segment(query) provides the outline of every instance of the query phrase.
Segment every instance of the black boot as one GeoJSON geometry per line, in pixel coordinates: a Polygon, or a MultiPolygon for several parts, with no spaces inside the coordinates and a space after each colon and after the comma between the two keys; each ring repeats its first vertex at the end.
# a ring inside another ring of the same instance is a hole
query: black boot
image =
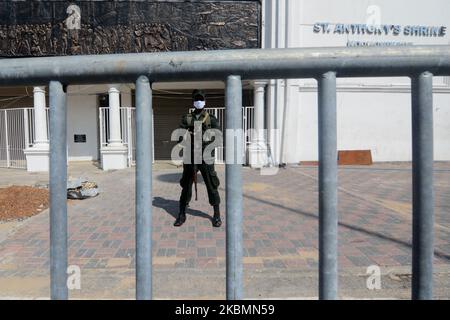
{"type": "Polygon", "coordinates": [[[185,214],[186,209],[186,205],[180,205],[180,209],[179,214],[175,222],[174,221],[174,226],[176,226],[177,227],[182,225],[186,220],[186,212],[185,214]]]}
{"type": "Polygon", "coordinates": [[[219,205],[215,205],[213,206],[214,210],[214,214],[213,218],[212,223],[214,227],[220,227],[222,223],[220,216],[220,209],[219,205]]]}

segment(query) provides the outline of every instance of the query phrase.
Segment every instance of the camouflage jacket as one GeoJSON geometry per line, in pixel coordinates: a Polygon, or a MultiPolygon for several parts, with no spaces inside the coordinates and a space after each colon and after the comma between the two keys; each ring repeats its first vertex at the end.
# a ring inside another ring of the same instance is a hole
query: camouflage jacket
{"type": "MultiPolygon", "coordinates": [[[[191,112],[182,116],[181,122],[180,124],[180,128],[188,130],[191,134],[191,150],[192,158],[193,160],[194,144],[194,138],[192,134],[194,131],[194,123],[198,121],[202,122],[202,137],[203,135],[202,144],[202,153],[207,146],[214,141],[215,137],[211,139],[205,132],[209,129],[216,129],[221,130],[220,125],[218,119],[213,115],[204,110],[197,112],[195,110],[191,112]]],[[[215,154],[213,150],[212,156],[213,158],[215,154]]]]}

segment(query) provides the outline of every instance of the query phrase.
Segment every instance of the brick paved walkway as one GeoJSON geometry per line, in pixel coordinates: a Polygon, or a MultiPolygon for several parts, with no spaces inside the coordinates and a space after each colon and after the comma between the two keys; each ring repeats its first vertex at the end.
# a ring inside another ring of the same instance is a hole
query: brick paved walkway
{"type": "MultiPolygon", "coordinates": [[[[391,164],[362,167],[339,167],[339,267],[342,277],[340,288],[344,295],[371,297],[408,297],[411,257],[411,183],[410,164],[391,164]],[[365,270],[370,265],[379,265],[382,270],[385,291],[373,292],[365,288],[365,270]]],[[[271,297],[317,296],[318,240],[317,167],[290,167],[273,176],[261,176],[257,171],[244,168],[244,267],[247,297],[271,297]]],[[[69,203],[69,264],[81,266],[82,274],[82,290],[70,291],[73,298],[134,298],[134,168],[106,173],[86,164],[72,170],[73,177],[81,175],[97,182],[102,190],[97,198],[69,203]]],[[[154,204],[153,260],[155,276],[154,294],[158,298],[223,298],[225,261],[225,219],[222,228],[212,228],[210,218],[212,214],[203,184],[199,184],[199,201],[192,201],[186,224],[176,229],[172,224],[177,213],[180,188],[178,182],[181,169],[154,169],[154,204]]],[[[48,297],[49,239],[48,210],[39,215],[15,224],[0,237],[0,297],[48,297]]],[[[436,201],[435,241],[436,293],[438,297],[450,298],[450,163],[436,163],[435,183],[436,201]]],[[[0,169],[3,182],[22,176],[21,185],[47,180],[46,175],[31,175],[21,171],[0,169]]],[[[224,167],[217,166],[221,182],[222,211],[224,211],[224,167]]]]}

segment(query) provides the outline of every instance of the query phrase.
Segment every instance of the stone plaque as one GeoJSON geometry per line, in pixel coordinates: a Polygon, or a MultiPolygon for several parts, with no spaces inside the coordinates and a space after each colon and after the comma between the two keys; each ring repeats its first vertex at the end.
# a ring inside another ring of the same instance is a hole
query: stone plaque
{"type": "Polygon", "coordinates": [[[86,134],[75,134],[74,137],[74,143],[86,143],[87,139],[86,141],[86,134]]]}

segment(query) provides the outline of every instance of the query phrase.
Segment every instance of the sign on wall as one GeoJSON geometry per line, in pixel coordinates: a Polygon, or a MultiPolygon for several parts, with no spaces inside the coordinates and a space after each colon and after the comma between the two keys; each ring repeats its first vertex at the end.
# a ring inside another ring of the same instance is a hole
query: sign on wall
{"type": "Polygon", "coordinates": [[[74,137],[74,143],[85,143],[87,142],[86,138],[86,134],[75,134],[74,137]]]}
{"type": "MultiPolygon", "coordinates": [[[[404,25],[385,24],[381,25],[369,24],[350,24],[322,22],[316,22],[313,27],[313,32],[317,34],[350,35],[365,35],[378,37],[387,36],[403,36],[403,39],[417,37],[444,37],[447,33],[447,27],[445,26],[404,25]]],[[[414,42],[404,41],[385,41],[349,40],[346,46],[371,46],[369,45],[378,46],[407,45],[412,45],[414,42]]]]}

